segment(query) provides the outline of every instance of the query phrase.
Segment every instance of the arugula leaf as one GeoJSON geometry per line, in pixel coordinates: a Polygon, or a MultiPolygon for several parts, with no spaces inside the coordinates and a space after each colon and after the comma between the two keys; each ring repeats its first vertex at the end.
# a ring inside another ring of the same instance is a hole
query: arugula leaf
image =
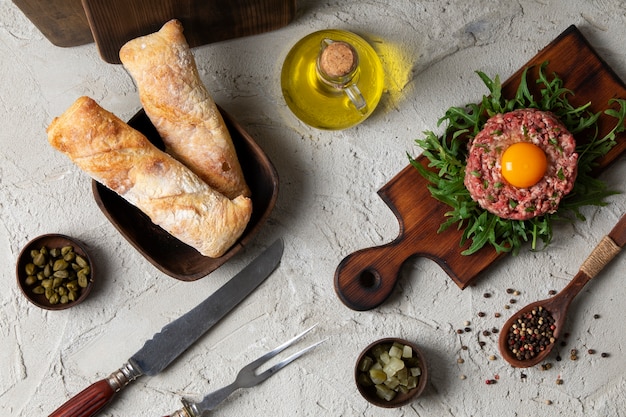
{"type": "Polygon", "coordinates": [[[513,99],[506,99],[502,94],[502,87],[498,74],[492,79],[482,72],[475,71],[489,91],[489,95],[484,95],[480,104],[469,104],[464,107],[450,107],[436,125],[446,124],[445,134],[438,136],[430,131],[424,132],[425,138],[415,140],[429,162],[427,168],[407,154],[411,163],[428,182],[432,197],[450,206],[451,210],[445,213],[446,220],[440,225],[439,232],[443,231],[455,224],[463,233],[460,243],[461,247],[470,240],[470,246],[461,253],[469,256],[487,245],[491,245],[499,252],[510,252],[516,255],[525,243],[530,242],[531,250],[537,250],[540,241],[545,248],[552,241],[552,223],[557,220],[585,219],[580,209],[587,205],[606,206],[606,198],[617,193],[610,190],[604,182],[592,176],[598,158],[607,154],[616,143],[616,135],[626,130],[626,99],[611,99],[603,113],[616,119],[615,127],[607,134],[600,138],[597,122],[603,112],[593,113],[589,110],[591,102],[575,108],[567,99],[575,93],[563,86],[563,80],[556,74],[546,75],[547,61],[538,68],[538,76],[535,81],[539,87],[540,97],[535,98],[528,87],[527,75],[529,68],[524,69],[517,91],[513,99]],[[571,192],[563,198],[556,213],[546,214],[527,220],[515,220],[503,219],[481,208],[471,197],[463,182],[467,155],[467,142],[480,132],[488,118],[496,114],[524,108],[533,108],[554,113],[572,134],[585,133],[589,139],[587,143],[577,146],[576,151],[579,155],[577,177],[571,192]]]}

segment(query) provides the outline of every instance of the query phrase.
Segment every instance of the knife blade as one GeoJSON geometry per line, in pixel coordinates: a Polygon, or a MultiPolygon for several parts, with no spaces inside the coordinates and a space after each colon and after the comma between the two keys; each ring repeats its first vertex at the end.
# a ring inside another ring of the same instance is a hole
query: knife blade
{"type": "Polygon", "coordinates": [[[116,393],[140,376],[145,375],[151,376],[157,374],[163,370],[198,339],[252,292],[256,288],[275,270],[280,262],[284,248],[283,239],[278,239],[248,265],[219,289],[187,313],[165,326],[157,333],[119,369],[106,378],[94,383],[73,397],[52,413],[49,417],[87,417],[95,415],[111,401],[116,393]]]}

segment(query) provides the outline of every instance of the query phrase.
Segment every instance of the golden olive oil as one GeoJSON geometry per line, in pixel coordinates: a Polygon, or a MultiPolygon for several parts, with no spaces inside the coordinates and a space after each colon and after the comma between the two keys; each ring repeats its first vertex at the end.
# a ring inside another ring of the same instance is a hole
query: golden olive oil
{"type": "Polygon", "coordinates": [[[363,121],[373,112],[381,97],[384,85],[384,73],[379,57],[371,46],[360,37],[350,32],[339,30],[323,30],[311,34],[298,41],[288,54],[283,65],[281,76],[281,86],[287,105],[300,120],[315,128],[333,130],[349,128],[363,121]],[[358,110],[353,102],[342,88],[336,88],[321,81],[317,66],[317,59],[326,40],[349,43],[358,54],[358,66],[352,81],[360,91],[366,104],[365,108],[358,110]]]}

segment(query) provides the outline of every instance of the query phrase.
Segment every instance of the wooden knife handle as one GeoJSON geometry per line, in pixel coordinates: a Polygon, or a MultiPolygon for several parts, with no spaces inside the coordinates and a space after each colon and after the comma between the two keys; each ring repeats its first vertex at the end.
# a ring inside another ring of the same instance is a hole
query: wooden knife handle
{"type": "Polygon", "coordinates": [[[107,379],[103,379],[91,385],[73,397],[51,414],[49,417],[88,417],[96,414],[112,400],[116,391],[112,388],[107,379]]]}
{"type": "Polygon", "coordinates": [[[73,397],[52,413],[48,417],[87,417],[94,416],[112,400],[114,395],[142,374],[132,363],[128,362],[121,368],[114,372],[106,378],[94,383],[73,397]]]}

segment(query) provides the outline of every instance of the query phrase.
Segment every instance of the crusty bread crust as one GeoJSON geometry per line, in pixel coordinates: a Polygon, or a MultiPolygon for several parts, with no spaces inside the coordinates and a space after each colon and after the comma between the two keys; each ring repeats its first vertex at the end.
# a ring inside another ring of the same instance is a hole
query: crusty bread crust
{"type": "Polygon", "coordinates": [[[60,116],[54,119],[47,130],[50,144],[65,154],[79,167],[93,178],[114,191],[144,212],[155,223],[175,237],[196,249],[205,256],[218,257],[224,254],[242,234],[250,218],[252,207],[251,199],[240,195],[232,200],[213,189],[185,166],[150,143],[146,137],[100,106],[90,97],[81,97],[60,116]]]}
{"type": "Polygon", "coordinates": [[[193,55],[183,34],[182,24],[175,19],[166,23],[158,32],[133,39],[124,45],[120,51],[120,59],[135,81],[143,108],[164,141],[167,152],[183,163],[209,185],[231,199],[240,195],[249,196],[250,192],[243,175],[230,134],[214,101],[199,76],[193,55]]]}

